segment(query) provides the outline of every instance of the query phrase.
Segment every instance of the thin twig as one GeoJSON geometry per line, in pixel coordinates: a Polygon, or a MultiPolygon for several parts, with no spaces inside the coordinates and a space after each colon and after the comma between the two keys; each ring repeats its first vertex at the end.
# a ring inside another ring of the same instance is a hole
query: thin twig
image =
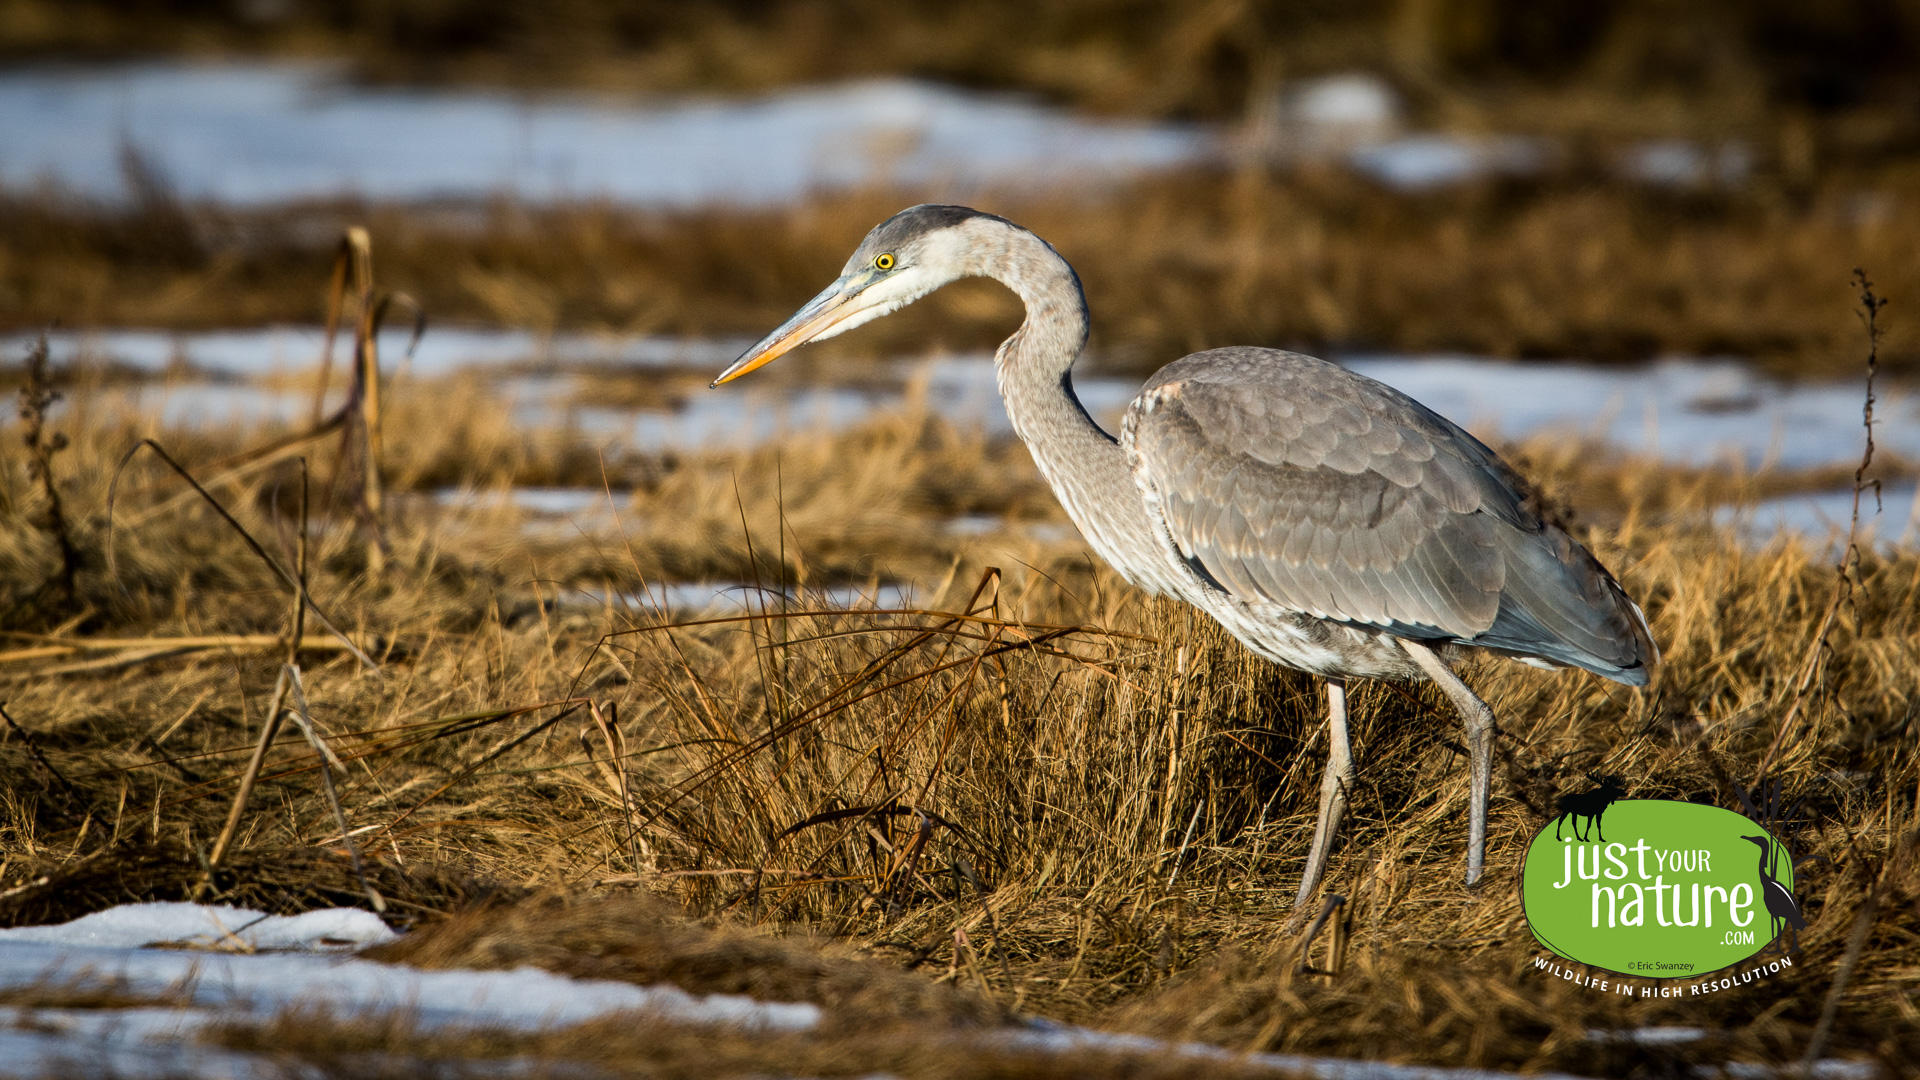
{"type": "MultiPolygon", "coordinates": [[[[241,538],[248,548],[298,596],[302,591],[293,574],[272,557],[244,526],[156,441],[150,438],[142,438],[122,458],[109,485],[107,519],[106,553],[109,575],[117,580],[117,570],[114,559],[113,528],[114,490],[124,469],[142,447],[148,448],[187,482],[241,538]]],[[[325,629],[342,643],[368,670],[377,670],[379,666],[342,631],[337,628],[310,596],[305,596],[305,604],[325,629]]]]}
{"type": "Polygon", "coordinates": [[[385,900],[368,879],[359,847],[355,842],[332,780],[328,762],[339,768],[341,763],[315,729],[311,721],[304,695],[302,681],[297,666],[289,663],[283,669],[290,678],[294,705],[293,716],[299,729],[321,757],[319,768],[323,790],[341,834],[341,840],[347,847],[355,875],[374,910],[384,915],[387,907],[385,900]]]}
{"type": "MultiPolygon", "coordinates": [[[[75,638],[0,630],[0,636],[22,640],[43,642],[48,656],[78,652],[152,648],[207,649],[236,650],[282,645],[288,640],[283,634],[233,634],[132,637],[128,638],[96,637],[75,638]]],[[[344,643],[332,637],[311,634],[300,641],[299,648],[304,651],[321,651],[344,648],[344,643]]],[[[0,652],[0,661],[29,658],[20,653],[0,652]]]]}
{"type": "Polygon", "coordinates": [[[75,787],[43,754],[32,735],[7,712],[4,702],[0,702],[0,715],[9,729],[20,736],[30,756],[42,768],[56,781],[67,794],[71,795],[77,793],[75,787]]]}
{"type": "Polygon", "coordinates": [[[1174,868],[1170,873],[1167,885],[1167,891],[1172,889],[1193,836],[1197,822],[1205,803],[1197,802],[1184,835],[1182,843],[1176,854],[1174,868]]]}

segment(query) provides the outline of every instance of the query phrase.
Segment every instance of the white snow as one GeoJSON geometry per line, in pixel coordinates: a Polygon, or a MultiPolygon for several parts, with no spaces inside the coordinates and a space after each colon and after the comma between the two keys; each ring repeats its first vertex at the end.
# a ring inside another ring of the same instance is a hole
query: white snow
{"type": "MultiPolygon", "coordinates": [[[[631,368],[664,367],[723,368],[753,342],[751,338],[700,338],[579,332],[539,334],[527,330],[480,328],[433,324],[405,363],[412,374],[433,375],[511,365],[525,367],[595,364],[631,368]]],[[[53,362],[113,363],[156,374],[182,362],[216,377],[272,375],[307,370],[318,362],[324,341],[324,328],[312,325],[283,325],[260,328],[186,333],[124,328],[50,331],[48,335],[53,362]]],[[[377,338],[384,368],[395,368],[406,354],[412,328],[391,323],[377,338]]],[[[0,335],[0,360],[15,362],[40,336],[35,332],[0,335]]],[[[336,377],[344,373],[351,334],[341,334],[334,343],[336,377]]]]}
{"type": "Polygon", "coordinates": [[[508,194],[543,200],[602,197],[643,205],[758,204],[795,200],[821,188],[890,183],[932,186],[952,197],[982,186],[1071,174],[1077,181],[1187,163],[1212,153],[1213,137],[1195,125],[1100,122],[1009,95],[980,95],[924,82],[885,80],[803,88],[742,100],[575,93],[533,95],[478,89],[370,88],[345,82],[336,64],[272,62],[206,64],[156,62],[93,67],[24,67],[0,75],[0,183],[23,187],[48,178],[89,195],[114,198],[122,194],[121,148],[131,145],[187,197],[251,205],[355,193],[372,199],[484,198],[508,194]]]}
{"type": "MultiPolygon", "coordinates": [[[[1859,460],[1864,434],[1861,419],[1863,384],[1857,379],[1790,383],[1772,379],[1738,360],[1671,359],[1647,365],[1605,366],[1567,361],[1528,363],[1459,356],[1360,355],[1340,358],[1344,366],[1399,389],[1443,415],[1483,436],[1519,437],[1557,431],[1670,461],[1704,465],[1734,459],[1751,469],[1767,465],[1801,468],[1859,460]]],[[[1920,458],[1920,399],[1895,384],[1880,386],[1875,437],[1881,451],[1920,458]]]]}
{"type": "MultiPolygon", "coordinates": [[[[1792,382],[1773,379],[1737,359],[1673,359],[1642,365],[1599,365],[1574,361],[1534,363],[1440,354],[1363,354],[1332,357],[1350,369],[1393,386],[1484,437],[1516,438],[1557,431],[1670,461],[1703,464],[1735,458],[1745,465],[1797,468],[1857,460],[1861,449],[1860,380],[1792,382]]],[[[797,430],[844,427],[901,402],[899,389],[829,384],[692,394],[673,412],[578,404],[561,377],[536,374],[544,367],[593,366],[616,370],[663,366],[716,372],[739,353],[742,341],[570,334],[542,337],[525,332],[435,327],[424,337],[410,367],[423,376],[510,366],[521,371],[499,391],[517,404],[516,421],[531,424],[565,421],[641,450],[751,444],[797,430]]],[[[272,387],[233,380],[308,370],[318,357],[321,335],[315,327],[274,327],[258,330],[179,334],[139,331],[56,333],[50,340],[54,364],[110,361],[157,373],[177,357],[226,380],[109,387],[135,409],[157,409],[166,426],[304,418],[311,410],[311,392],[279,378],[272,387]]],[[[929,407],[959,423],[979,423],[996,435],[1010,431],[988,353],[898,360],[897,378],[923,381],[929,407]]],[[[1920,459],[1920,399],[1900,384],[1881,384],[1875,437],[1882,451],[1920,459]]],[[[1141,383],[1138,378],[1078,374],[1074,386],[1090,413],[1112,426],[1141,383]]],[[[34,335],[0,335],[0,363],[23,357],[34,335]]],[[[396,331],[382,336],[383,357],[397,364],[407,335],[396,331]]]]}
{"type": "MultiPolygon", "coordinates": [[[[721,995],[697,997],[672,986],[644,987],[617,981],[568,979],[529,967],[508,971],[431,971],[306,951],[253,953],[144,948],[86,942],[93,932],[68,930],[88,920],[78,920],[54,940],[0,939],[0,986],[56,984],[76,980],[107,980],[128,993],[146,995],[186,994],[195,1007],[269,1012],[292,1004],[323,1005],[344,1009],[408,1007],[429,1024],[481,1024],[523,1028],[576,1023],[615,1011],[642,1010],[674,1021],[732,1023],[781,1029],[804,1029],[818,1022],[818,1009],[810,1004],[760,1003],[744,997],[721,995]]],[[[211,918],[224,923],[230,914],[203,917],[196,923],[179,914],[174,934],[161,940],[188,941],[201,939],[211,918]]],[[[358,920],[315,919],[308,926],[331,928],[358,920]]],[[[146,912],[130,918],[131,925],[154,925],[154,916],[146,912]]],[[[114,919],[120,908],[99,914],[114,919]]]]}
{"type": "Polygon", "coordinates": [[[62,925],[0,930],[0,988],[103,985],[127,995],[179,1004],[108,1010],[0,1008],[0,1075],[39,1075],[56,1062],[77,1062],[127,1075],[257,1076],[269,1073],[256,1058],[193,1045],[195,1032],[216,1019],[265,1019],[289,1007],[320,1007],[345,1015],[402,1009],[423,1027],[489,1028],[527,1031],[575,1024],[616,1013],[633,1012],[672,1022],[730,1024],[761,1030],[803,1030],[818,1024],[818,1007],[803,1003],[765,1003],[733,995],[697,996],[671,986],[642,986],[610,980],[570,979],[530,967],[506,971],[430,971],[343,955],[343,947],[387,941],[394,936],[369,912],[336,908],[283,918],[237,908],[156,902],[111,908],[62,925]]]}
{"type": "Polygon", "coordinates": [[[1294,110],[1302,122],[1321,128],[1359,129],[1371,132],[1389,128],[1399,121],[1401,112],[1400,100],[1392,87],[1379,77],[1367,72],[1346,72],[1302,81],[1292,90],[1294,110]]]}
{"type": "Polygon", "coordinates": [[[1387,186],[1409,191],[1419,191],[1490,175],[1525,175],[1541,170],[1549,158],[1549,146],[1541,140],[1522,136],[1467,136],[1448,133],[1421,133],[1361,147],[1347,155],[1351,167],[1387,186]]]}
{"type": "MultiPolygon", "coordinates": [[[[1318,1080],[1515,1080],[1517,1074],[1484,1068],[1425,1066],[1288,1054],[1264,1053],[1243,1054],[1206,1044],[1170,1041],[1038,1021],[996,1037],[1012,1046],[1064,1053],[1079,1050],[1104,1050],[1145,1054],[1168,1053],[1232,1062],[1239,1067],[1266,1067],[1286,1075],[1314,1077],[1318,1080]]],[[[1826,1058],[1814,1065],[1813,1075],[1824,1080],[1874,1080],[1882,1074],[1876,1063],[1826,1058]]],[[[1648,1028],[1619,1034],[1627,1041],[1655,1044],[1687,1043],[1700,1035],[1696,1028],[1648,1028]]],[[[1725,1065],[1725,1075],[1736,1080],[1768,1080],[1800,1074],[1793,1068],[1746,1064],[1725,1065]]],[[[1560,1073],[1532,1073],[1527,1080],[1587,1080],[1560,1073]]],[[[1695,1075],[1712,1076],[1707,1067],[1698,1067],[1695,1075]]]]}
{"type": "Polygon", "coordinates": [[[160,1036],[146,1014],[165,1010],[118,1010],[103,1012],[72,1010],[23,1010],[0,1006],[0,1076],[25,1078],[49,1075],[109,1076],[119,1080],[171,1080],[178,1077],[193,1077],[197,1080],[262,1080],[279,1074],[261,1057],[182,1040],[174,1030],[160,1036]]]}
{"type": "MultiPolygon", "coordinates": [[[[1274,1053],[1241,1054],[1208,1044],[1170,1042],[1149,1037],[1038,1022],[1003,1037],[1014,1046],[1056,1052],[1099,1050],[1147,1054],[1170,1053],[1231,1062],[1241,1066],[1267,1067],[1281,1073],[1314,1077],[1318,1080],[1512,1080],[1514,1074],[1489,1069],[1434,1067],[1274,1053]]],[[[1529,1080],[1583,1080],[1565,1073],[1530,1074],[1529,1080]]]]}
{"type": "Polygon", "coordinates": [[[309,950],[360,947],[391,940],[396,936],[374,913],[358,909],[327,909],[290,916],[272,916],[249,910],[178,902],[158,902],[116,906],[61,925],[0,929],[0,946],[11,943],[83,946],[93,948],[137,948],[158,944],[177,944],[245,950],[309,950]]]}
{"type": "MultiPolygon", "coordinates": [[[[1814,1080],[1873,1080],[1883,1074],[1874,1062],[1827,1059],[1815,1063],[1810,1072],[1814,1080]]],[[[1809,1075],[1790,1063],[1777,1067],[1757,1063],[1730,1063],[1721,1067],[1721,1074],[1733,1080],[1773,1080],[1786,1077],[1804,1077],[1809,1075]]],[[[1699,1071],[1702,1076],[1712,1076],[1712,1072],[1704,1068],[1699,1071]]]]}
{"type": "MultiPolygon", "coordinates": [[[[0,75],[0,184],[22,187],[47,181],[99,198],[124,195],[123,148],[131,148],[187,198],[255,205],[353,194],[380,200],[469,200],[508,195],[538,200],[607,198],[638,205],[763,204],[795,201],[824,188],[906,184],[941,199],[962,201],[990,186],[1091,181],[1221,159],[1237,144],[1278,162],[1336,158],[1387,186],[1415,191],[1492,175],[1538,173],[1554,157],[1555,145],[1535,137],[1426,132],[1401,135],[1402,103],[1390,83],[1360,70],[1297,81],[1270,94],[1238,132],[1200,124],[1119,122],[1082,116],[1013,95],[972,93],[927,81],[887,79],[795,88],[745,100],[575,92],[530,94],[480,88],[432,89],[354,85],[338,65],[321,62],[160,62],[85,66],[26,65],[0,75]]],[[[1746,146],[1665,140],[1630,146],[1618,161],[1623,175],[1652,184],[1739,183],[1751,170],[1746,146]]]]}
{"type": "MultiPolygon", "coordinates": [[[[669,582],[649,585],[638,592],[619,592],[612,599],[615,606],[634,612],[650,614],[688,614],[731,615],[790,609],[862,610],[916,608],[916,589],[912,583],[883,583],[873,587],[843,586],[810,589],[783,594],[773,587],[746,582],[669,582]]],[[[595,609],[606,607],[609,598],[603,590],[585,589],[559,593],[559,604],[595,609]]]]}
{"type": "MultiPolygon", "coordinates": [[[[1836,558],[1843,547],[1853,513],[1853,491],[1849,489],[1799,493],[1763,500],[1750,506],[1723,506],[1712,516],[1715,524],[1736,529],[1746,542],[1760,547],[1780,536],[1791,534],[1821,546],[1825,558],[1836,558]]],[[[1855,540],[1864,549],[1870,546],[1881,549],[1920,544],[1920,494],[1912,483],[1886,485],[1877,501],[1871,490],[1863,493],[1860,500],[1860,531],[1855,540]]]]}

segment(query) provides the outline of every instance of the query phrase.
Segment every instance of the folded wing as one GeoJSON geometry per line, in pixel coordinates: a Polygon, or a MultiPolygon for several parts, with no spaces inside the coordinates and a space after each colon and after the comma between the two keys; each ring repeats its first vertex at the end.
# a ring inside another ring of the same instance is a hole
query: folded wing
{"type": "Polygon", "coordinates": [[[1604,568],[1567,534],[1529,509],[1525,482],[1479,440],[1396,390],[1321,360],[1274,350],[1235,348],[1195,354],[1163,368],[1128,410],[1121,437],[1150,515],[1163,521],[1182,559],[1215,586],[1244,598],[1431,642],[1460,642],[1571,665],[1639,686],[1657,654],[1640,613],[1604,568]]]}

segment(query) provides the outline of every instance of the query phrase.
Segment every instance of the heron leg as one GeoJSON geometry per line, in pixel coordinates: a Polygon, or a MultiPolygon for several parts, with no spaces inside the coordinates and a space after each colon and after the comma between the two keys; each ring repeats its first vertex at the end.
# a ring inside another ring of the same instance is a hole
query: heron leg
{"type": "Polygon", "coordinates": [[[1329,753],[1322,784],[1318,818],[1307,864],[1294,906],[1295,919],[1306,910],[1306,906],[1323,877],[1338,828],[1346,806],[1354,775],[1348,730],[1344,679],[1328,678],[1327,683],[1329,742],[1329,753]]]}
{"type": "Polygon", "coordinates": [[[1417,642],[1399,638],[1401,645],[1418,666],[1440,687],[1460,714],[1465,724],[1470,761],[1471,780],[1469,818],[1468,861],[1465,884],[1475,885],[1483,875],[1488,821],[1488,806],[1490,798],[1494,718],[1492,711],[1432,650],[1417,642]]]}

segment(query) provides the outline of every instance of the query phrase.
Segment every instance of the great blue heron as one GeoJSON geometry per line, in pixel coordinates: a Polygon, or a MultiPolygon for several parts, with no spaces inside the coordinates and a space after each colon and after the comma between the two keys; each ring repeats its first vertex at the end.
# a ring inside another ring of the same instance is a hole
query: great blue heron
{"type": "Polygon", "coordinates": [[[884,316],[961,277],[982,276],[1003,282],[1025,302],[1025,322],[996,352],[996,376],[1013,426],[1084,538],[1125,578],[1151,592],[1184,599],[1211,615],[1259,656],[1327,679],[1330,753],[1321,788],[1318,822],[1295,908],[1304,907],[1322,876],[1354,777],[1344,697],[1347,678],[1430,679],[1442,689],[1465,720],[1472,770],[1466,883],[1478,882],[1484,866],[1494,716],[1448,665],[1476,647],[1544,666],[1576,666],[1628,685],[1644,685],[1657,652],[1642,614],[1601,563],[1531,506],[1525,482],[1486,446],[1452,423],[1392,388],[1318,359],[1271,349],[1236,347],[1191,354],[1159,370],[1130,404],[1118,439],[1094,422],[1073,392],[1069,372],[1088,338],[1089,316],[1079,279],[1046,241],[1002,218],[959,206],[921,205],[902,211],[870,231],[833,283],[720,374],[714,386],[745,375],[800,345],[833,336],[884,316]]]}

